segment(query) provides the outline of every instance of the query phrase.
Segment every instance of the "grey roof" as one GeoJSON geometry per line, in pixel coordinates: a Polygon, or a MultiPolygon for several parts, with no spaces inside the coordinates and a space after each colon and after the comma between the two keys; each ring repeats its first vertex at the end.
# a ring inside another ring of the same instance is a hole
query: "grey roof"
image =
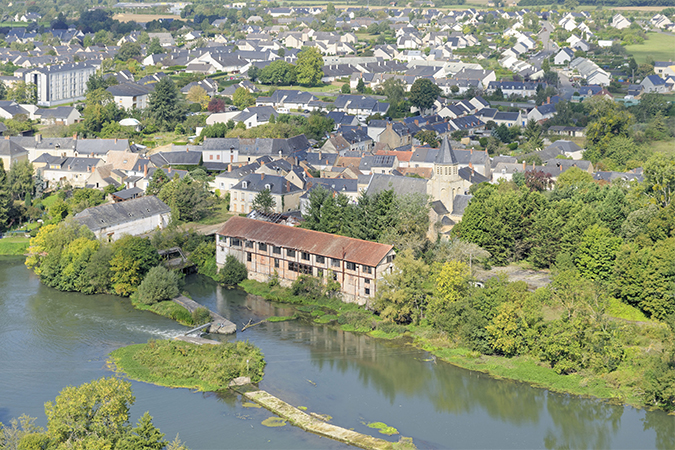
{"type": "Polygon", "coordinates": [[[473,184],[478,184],[483,182],[487,182],[490,180],[478,172],[473,169],[468,167],[463,168],[459,169],[458,174],[461,178],[473,184]]]}
{"type": "Polygon", "coordinates": [[[129,144],[128,139],[78,139],[75,143],[77,152],[81,154],[104,154],[110,151],[123,151],[129,149],[129,144]]]}
{"type": "Polygon", "coordinates": [[[271,194],[282,195],[302,191],[302,189],[287,180],[282,176],[258,174],[252,174],[245,177],[230,189],[242,190],[250,192],[260,192],[266,189],[270,190],[271,194]]]}
{"type": "Polygon", "coordinates": [[[60,106],[50,109],[46,109],[40,108],[36,111],[36,115],[40,115],[41,118],[67,119],[73,111],[76,111],[76,108],[68,106],[60,106]]]}
{"type": "MultiPolygon", "coordinates": [[[[12,157],[21,155],[29,153],[23,147],[16,143],[10,140],[6,139],[2,139],[0,142],[0,156],[8,156],[12,157]]],[[[10,169],[7,166],[6,170],[10,169]]]]}
{"type": "Polygon", "coordinates": [[[97,164],[101,161],[99,158],[75,157],[59,158],[58,157],[49,162],[53,165],[58,165],[61,170],[76,172],[86,172],[91,171],[92,168],[97,166],[97,164]]]}
{"type": "Polygon", "coordinates": [[[373,168],[393,168],[396,158],[395,156],[383,155],[366,155],[362,157],[359,166],[359,170],[364,171],[369,171],[373,168]]]}
{"type": "Polygon", "coordinates": [[[465,195],[459,194],[454,196],[453,202],[453,206],[452,215],[462,216],[465,210],[465,209],[469,203],[473,196],[471,195],[465,195]]]}
{"type": "Polygon", "coordinates": [[[134,83],[125,83],[121,84],[110,86],[106,89],[109,92],[114,96],[119,97],[132,97],[141,96],[149,94],[151,89],[147,86],[134,83]]]}
{"type": "Polygon", "coordinates": [[[143,219],[154,216],[158,214],[170,213],[171,209],[163,202],[154,196],[148,196],[117,203],[100,205],[95,207],[88,208],[74,216],[75,220],[82,224],[87,226],[91,231],[95,232],[104,228],[143,219]]]}
{"type": "Polygon", "coordinates": [[[175,151],[171,152],[159,152],[150,156],[151,162],[158,167],[161,167],[167,165],[199,165],[202,157],[201,151],[175,151]]]}
{"type": "Polygon", "coordinates": [[[131,199],[139,194],[141,194],[145,191],[137,187],[132,187],[132,188],[121,190],[112,194],[116,197],[123,199],[131,199]]]}
{"type": "Polygon", "coordinates": [[[433,209],[436,214],[440,215],[444,215],[449,213],[449,212],[445,206],[442,201],[438,200],[430,203],[431,208],[433,209]]]}
{"type": "Polygon", "coordinates": [[[458,164],[457,158],[448,140],[447,136],[444,136],[442,142],[440,149],[436,155],[435,164],[458,164]]]}
{"type": "Polygon", "coordinates": [[[383,174],[372,174],[365,192],[369,195],[374,195],[380,192],[393,189],[397,195],[403,195],[411,193],[419,193],[425,195],[427,194],[427,180],[423,179],[402,176],[398,176],[383,174]]]}

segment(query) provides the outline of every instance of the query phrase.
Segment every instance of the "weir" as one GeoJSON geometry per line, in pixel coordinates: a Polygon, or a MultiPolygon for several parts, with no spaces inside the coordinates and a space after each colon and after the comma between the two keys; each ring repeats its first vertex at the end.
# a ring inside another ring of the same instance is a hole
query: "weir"
{"type": "MultiPolygon", "coordinates": [[[[214,334],[234,334],[236,331],[236,325],[227,319],[212,311],[210,311],[212,320],[206,332],[214,334]]],[[[198,308],[204,306],[182,295],[173,299],[174,302],[184,307],[191,313],[198,308]]]]}

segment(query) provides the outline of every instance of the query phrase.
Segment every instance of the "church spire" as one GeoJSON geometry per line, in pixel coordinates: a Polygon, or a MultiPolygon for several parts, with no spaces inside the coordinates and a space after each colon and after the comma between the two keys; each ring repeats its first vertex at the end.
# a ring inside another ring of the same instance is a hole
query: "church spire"
{"type": "Polygon", "coordinates": [[[440,149],[437,155],[435,160],[435,164],[445,164],[443,165],[452,164],[458,164],[457,158],[448,140],[447,136],[444,136],[442,142],[440,149]]]}

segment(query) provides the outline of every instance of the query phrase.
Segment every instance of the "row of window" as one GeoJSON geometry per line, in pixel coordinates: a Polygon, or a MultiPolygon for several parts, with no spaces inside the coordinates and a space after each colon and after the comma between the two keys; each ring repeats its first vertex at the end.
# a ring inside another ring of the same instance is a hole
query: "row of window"
{"type": "MultiPolygon", "coordinates": [[[[235,247],[242,247],[242,242],[239,238],[230,237],[230,246],[235,247]]],[[[357,264],[352,262],[345,262],[346,270],[357,271],[357,264]]],[[[277,246],[271,246],[271,253],[274,255],[282,255],[282,248],[277,246]]],[[[326,257],[319,255],[315,255],[315,260],[316,264],[326,264],[326,257]]],[[[306,261],[311,261],[311,254],[307,252],[300,252],[300,259],[306,261]]],[[[371,274],[374,272],[372,266],[362,265],[361,268],[364,273],[371,274]]],[[[257,244],[259,252],[268,252],[268,245],[263,243],[259,243],[257,244]]],[[[296,251],[292,249],[286,249],[286,256],[289,258],[296,258],[296,251]]],[[[340,259],[327,258],[330,259],[331,267],[340,267],[340,259]]],[[[254,249],[254,242],[250,241],[244,241],[244,247],[248,249],[254,249]]],[[[392,262],[393,256],[387,257],[387,262],[392,262]]]]}

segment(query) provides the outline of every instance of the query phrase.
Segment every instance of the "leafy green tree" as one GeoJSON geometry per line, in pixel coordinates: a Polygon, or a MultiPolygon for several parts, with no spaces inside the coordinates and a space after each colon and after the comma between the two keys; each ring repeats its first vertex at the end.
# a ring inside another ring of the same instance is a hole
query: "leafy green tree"
{"type": "Polygon", "coordinates": [[[235,92],[232,99],[235,106],[242,110],[250,106],[255,105],[255,99],[251,93],[247,89],[243,87],[238,87],[235,92]]]}
{"type": "Polygon", "coordinates": [[[205,109],[208,105],[210,98],[205,89],[199,86],[193,86],[188,92],[186,96],[187,100],[194,103],[201,105],[202,109],[205,109]]]}
{"type": "Polygon", "coordinates": [[[433,295],[429,299],[425,314],[431,323],[440,328],[442,327],[441,320],[445,318],[448,312],[449,305],[458,301],[467,294],[468,288],[468,283],[470,275],[469,268],[465,263],[456,260],[452,260],[443,264],[439,272],[435,278],[435,287],[433,295]]]}
{"type": "Polygon", "coordinates": [[[135,42],[124,42],[120,47],[115,57],[116,60],[125,61],[138,58],[142,55],[141,47],[139,43],[135,42]]]}
{"type": "Polygon", "coordinates": [[[136,236],[125,235],[113,244],[113,256],[110,262],[112,277],[113,288],[118,295],[124,296],[128,296],[135,292],[145,276],[151,268],[159,264],[160,258],[157,252],[152,246],[148,239],[136,236]]]}
{"type": "Polygon", "coordinates": [[[110,266],[110,262],[113,256],[112,246],[108,245],[101,245],[95,253],[91,254],[84,270],[84,279],[87,283],[82,283],[81,292],[85,294],[107,293],[111,292],[111,287],[112,271],[110,266]]]}
{"type": "Polygon", "coordinates": [[[7,229],[13,202],[10,188],[8,184],[7,175],[4,169],[4,164],[2,159],[0,159],[0,231],[7,229]]]}
{"type": "Polygon", "coordinates": [[[63,389],[56,398],[54,402],[46,402],[45,409],[48,421],[48,435],[52,444],[56,446],[69,444],[81,448],[114,448],[115,444],[128,432],[129,409],[135,400],[131,390],[131,383],[112,377],[92,381],[77,387],[70,386],[63,389]]]}
{"type": "Polygon", "coordinates": [[[294,84],[297,80],[297,67],[281,59],[279,59],[274,61],[259,71],[248,72],[250,77],[256,77],[258,81],[263,84],[282,85],[289,85],[294,84]]]}
{"type": "Polygon", "coordinates": [[[542,129],[540,124],[530,118],[522,134],[532,150],[541,149],[543,146],[542,129]]]}
{"type": "Polygon", "coordinates": [[[414,137],[418,140],[423,144],[426,144],[433,148],[437,148],[439,145],[439,140],[438,136],[436,132],[432,130],[423,130],[418,132],[414,137]]]}
{"type": "Polygon", "coordinates": [[[87,131],[94,133],[100,132],[105,125],[110,122],[116,122],[121,119],[121,112],[113,100],[113,95],[103,88],[99,88],[92,91],[88,91],[85,102],[85,107],[82,112],[84,127],[87,131]]]}
{"type": "Polygon", "coordinates": [[[357,83],[356,91],[359,93],[363,94],[365,91],[366,87],[362,77],[361,77],[357,83]]]}
{"type": "Polygon", "coordinates": [[[174,129],[177,122],[184,118],[184,113],[182,109],[179,105],[180,92],[170,77],[165,77],[156,83],[154,91],[150,93],[149,106],[149,115],[160,126],[165,129],[174,129]]]}
{"type": "Polygon", "coordinates": [[[666,156],[659,153],[653,155],[646,163],[644,168],[645,182],[645,188],[647,193],[654,201],[658,205],[665,207],[671,204],[672,199],[675,194],[675,156],[666,156]]]}
{"type": "Polygon", "coordinates": [[[31,83],[27,83],[24,81],[16,81],[13,85],[7,92],[6,99],[14,101],[20,104],[35,104],[37,99],[36,96],[36,86],[31,83]]]}
{"type": "Polygon", "coordinates": [[[73,195],[71,199],[69,199],[69,209],[75,214],[80,212],[87,208],[97,206],[101,204],[105,201],[104,193],[98,189],[90,188],[81,188],[73,191],[73,195]]]}
{"type": "Polygon", "coordinates": [[[406,91],[405,85],[402,80],[394,78],[389,78],[382,83],[383,94],[387,97],[387,101],[392,105],[397,104],[404,100],[406,91]]]}
{"type": "Polygon", "coordinates": [[[146,411],[141,417],[135,427],[117,444],[116,449],[123,450],[164,450],[168,443],[164,438],[165,435],[152,423],[152,416],[146,411]]]}
{"type": "Polygon", "coordinates": [[[197,221],[208,215],[215,202],[215,199],[208,190],[208,186],[204,181],[194,180],[187,176],[182,179],[175,179],[163,185],[159,193],[158,197],[172,208],[172,220],[177,221],[181,220],[186,222],[197,221]]]}
{"type": "Polygon", "coordinates": [[[609,229],[600,226],[596,224],[591,226],[586,230],[581,238],[574,256],[574,262],[582,276],[594,280],[600,280],[605,281],[609,280],[613,270],[615,258],[621,244],[621,239],[613,235],[609,229]]]}
{"type": "Polygon", "coordinates": [[[161,169],[156,169],[152,176],[147,188],[146,189],[146,195],[158,195],[161,190],[162,186],[164,186],[169,180],[165,172],[161,169]]]}
{"type": "Polygon", "coordinates": [[[248,274],[247,269],[244,263],[240,262],[237,258],[232,255],[227,255],[225,264],[220,270],[218,274],[218,282],[227,286],[235,286],[244,280],[248,278],[248,274]]]}
{"type": "Polygon", "coordinates": [[[584,184],[591,183],[594,181],[593,176],[589,173],[581,169],[576,167],[572,167],[561,174],[557,177],[556,184],[556,188],[560,189],[564,187],[573,186],[579,187],[584,184]]]}
{"type": "Polygon", "coordinates": [[[310,139],[323,140],[327,134],[333,130],[335,125],[334,120],[328,117],[325,112],[314,110],[310,114],[306,124],[302,129],[303,133],[310,139]]]}
{"type": "Polygon", "coordinates": [[[634,118],[631,114],[624,110],[620,110],[618,106],[605,104],[599,101],[591,106],[590,115],[592,120],[586,130],[586,150],[583,157],[597,163],[604,157],[608,150],[612,139],[616,137],[629,137],[630,126],[634,123],[634,118]]]}
{"type": "Polygon", "coordinates": [[[393,271],[384,275],[378,290],[377,296],[375,300],[374,308],[384,320],[392,321],[401,324],[418,323],[424,314],[431,291],[430,285],[428,287],[429,267],[421,260],[415,259],[412,250],[405,250],[397,255],[393,271]]]}
{"type": "Polygon", "coordinates": [[[430,80],[426,78],[418,78],[413,84],[411,88],[409,98],[411,103],[422,111],[430,109],[434,104],[434,103],[441,92],[440,88],[430,80]]]}
{"type": "Polygon", "coordinates": [[[138,288],[137,295],[140,302],[147,305],[151,305],[155,303],[172,299],[179,295],[179,277],[174,271],[170,271],[160,265],[150,269],[138,288]]]}
{"type": "Polygon", "coordinates": [[[150,43],[147,49],[147,53],[148,55],[161,54],[165,53],[164,49],[161,45],[158,38],[153,38],[150,42],[150,43]]]}
{"type": "Polygon", "coordinates": [[[269,189],[264,189],[258,193],[254,199],[252,206],[253,209],[261,211],[267,214],[269,214],[273,212],[276,206],[276,203],[269,189]]]}
{"type": "Polygon", "coordinates": [[[350,94],[351,92],[350,86],[349,83],[346,83],[342,85],[341,89],[341,93],[344,94],[350,94]]]}
{"type": "Polygon", "coordinates": [[[297,70],[297,80],[301,85],[308,86],[312,86],[319,85],[324,75],[322,68],[323,68],[323,59],[319,50],[315,47],[310,47],[304,49],[298,53],[297,70]]]}

